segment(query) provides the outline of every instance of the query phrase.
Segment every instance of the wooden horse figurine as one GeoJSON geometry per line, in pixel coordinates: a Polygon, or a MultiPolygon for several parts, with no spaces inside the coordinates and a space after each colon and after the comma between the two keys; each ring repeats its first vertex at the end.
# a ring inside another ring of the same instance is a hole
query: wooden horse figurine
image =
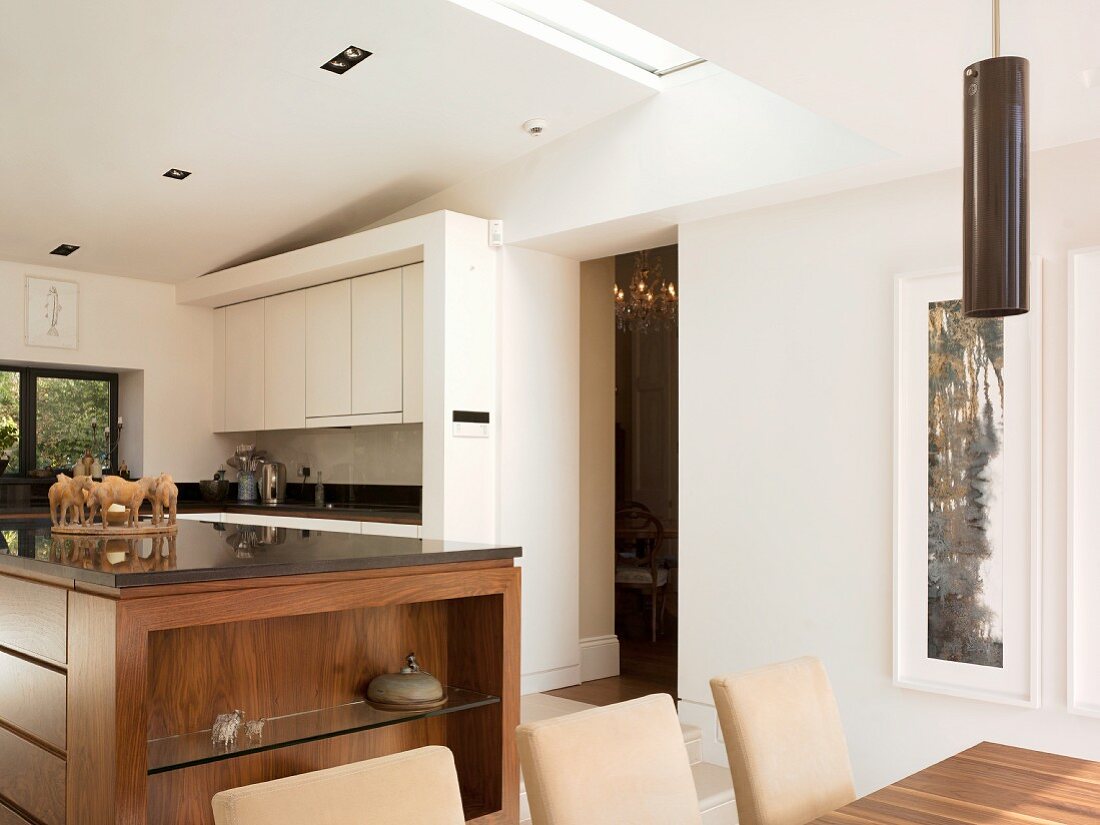
{"type": "Polygon", "coordinates": [[[108,526],[106,514],[112,504],[120,504],[128,509],[127,525],[133,527],[137,526],[139,508],[151,486],[155,490],[155,479],[143,479],[138,482],[127,481],[117,476],[108,476],[101,482],[94,485],[89,495],[89,505],[88,524],[94,524],[96,512],[100,513],[104,531],[108,526]]]}
{"type": "Polygon", "coordinates": [[[162,515],[167,507],[168,513],[168,526],[176,525],[177,517],[178,487],[174,484],[171,474],[163,473],[156,478],[156,487],[153,502],[154,509],[153,520],[154,525],[160,526],[162,515]]]}
{"type": "Polygon", "coordinates": [[[81,524],[85,523],[85,514],[84,509],[86,493],[90,491],[94,483],[89,476],[79,476],[72,478],[63,474],[58,474],[56,483],[50,489],[48,495],[51,519],[54,526],[66,526],[71,521],[81,524]]]}

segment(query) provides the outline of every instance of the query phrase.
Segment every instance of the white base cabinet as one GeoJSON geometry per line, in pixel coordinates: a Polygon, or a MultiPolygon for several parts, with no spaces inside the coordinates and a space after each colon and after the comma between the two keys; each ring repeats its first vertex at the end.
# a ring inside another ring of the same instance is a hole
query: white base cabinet
{"type": "Polygon", "coordinates": [[[178,513],[178,519],[182,520],[218,523],[234,523],[247,525],[279,527],[291,529],[406,538],[421,538],[421,526],[413,524],[399,524],[384,522],[360,521],[306,517],[295,517],[264,514],[238,513],[227,514],[222,512],[196,513],[178,513]]]}

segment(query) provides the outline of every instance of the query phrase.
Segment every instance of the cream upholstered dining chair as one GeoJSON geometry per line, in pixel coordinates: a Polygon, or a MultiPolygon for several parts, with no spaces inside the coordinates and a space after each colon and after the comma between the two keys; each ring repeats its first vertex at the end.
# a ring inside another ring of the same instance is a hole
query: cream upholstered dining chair
{"type": "Polygon", "coordinates": [[[523,774],[534,825],[698,825],[700,818],[698,799],[682,733],[671,697],[663,693],[519,726],[516,734],[523,774]]]}
{"type": "Polygon", "coordinates": [[[729,758],[740,825],[802,825],[855,799],[851,767],[839,711],[823,664],[817,659],[808,657],[714,679],[710,682],[729,758]]]}
{"type": "Polygon", "coordinates": [[[219,792],[212,799],[215,825],[360,825],[368,822],[372,825],[463,825],[465,820],[452,753],[445,747],[431,746],[365,761],[219,792]]]}

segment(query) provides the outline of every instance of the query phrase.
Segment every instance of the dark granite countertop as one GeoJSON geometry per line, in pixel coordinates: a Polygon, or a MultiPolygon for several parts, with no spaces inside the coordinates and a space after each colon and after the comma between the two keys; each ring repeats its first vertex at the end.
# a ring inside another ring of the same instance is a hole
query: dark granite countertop
{"type": "Polygon", "coordinates": [[[0,521],[0,568],[115,588],[386,568],[395,568],[457,562],[513,559],[522,555],[519,547],[512,547],[254,526],[229,523],[180,522],[175,537],[107,537],[53,536],[48,520],[0,521]]]}
{"type": "MultiPolygon", "coordinates": [[[[202,500],[198,483],[179,481],[178,485],[180,494],[179,512],[200,513],[267,513],[284,516],[409,524],[421,524],[421,488],[417,486],[395,485],[326,484],[326,497],[329,505],[318,507],[314,504],[314,485],[295,483],[287,486],[287,502],[277,505],[238,502],[236,484],[231,482],[225,501],[207,502],[202,500]]],[[[0,519],[13,515],[48,515],[47,492],[54,479],[33,479],[4,476],[0,478],[0,519]]],[[[149,511],[146,503],[142,510],[149,511]]]]}
{"type": "Polygon", "coordinates": [[[311,503],[296,501],[290,501],[274,505],[266,505],[258,503],[244,503],[231,500],[217,503],[197,501],[181,501],[178,506],[179,512],[198,513],[254,513],[297,517],[379,522],[421,525],[421,515],[419,509],[340,503],[331,504],[319,507],[311,503]]]}

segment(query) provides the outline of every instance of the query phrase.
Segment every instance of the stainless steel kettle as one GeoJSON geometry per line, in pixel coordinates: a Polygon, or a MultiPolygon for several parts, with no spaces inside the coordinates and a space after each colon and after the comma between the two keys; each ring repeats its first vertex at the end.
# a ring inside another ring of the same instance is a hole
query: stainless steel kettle
{"type": "Polygon", "coordinates": [[[260,469],[259,489],[262,505],[273,505],[285,503],[287,476],[287,470],[285,464],[278,462],[265,462],[260,469]]]}

